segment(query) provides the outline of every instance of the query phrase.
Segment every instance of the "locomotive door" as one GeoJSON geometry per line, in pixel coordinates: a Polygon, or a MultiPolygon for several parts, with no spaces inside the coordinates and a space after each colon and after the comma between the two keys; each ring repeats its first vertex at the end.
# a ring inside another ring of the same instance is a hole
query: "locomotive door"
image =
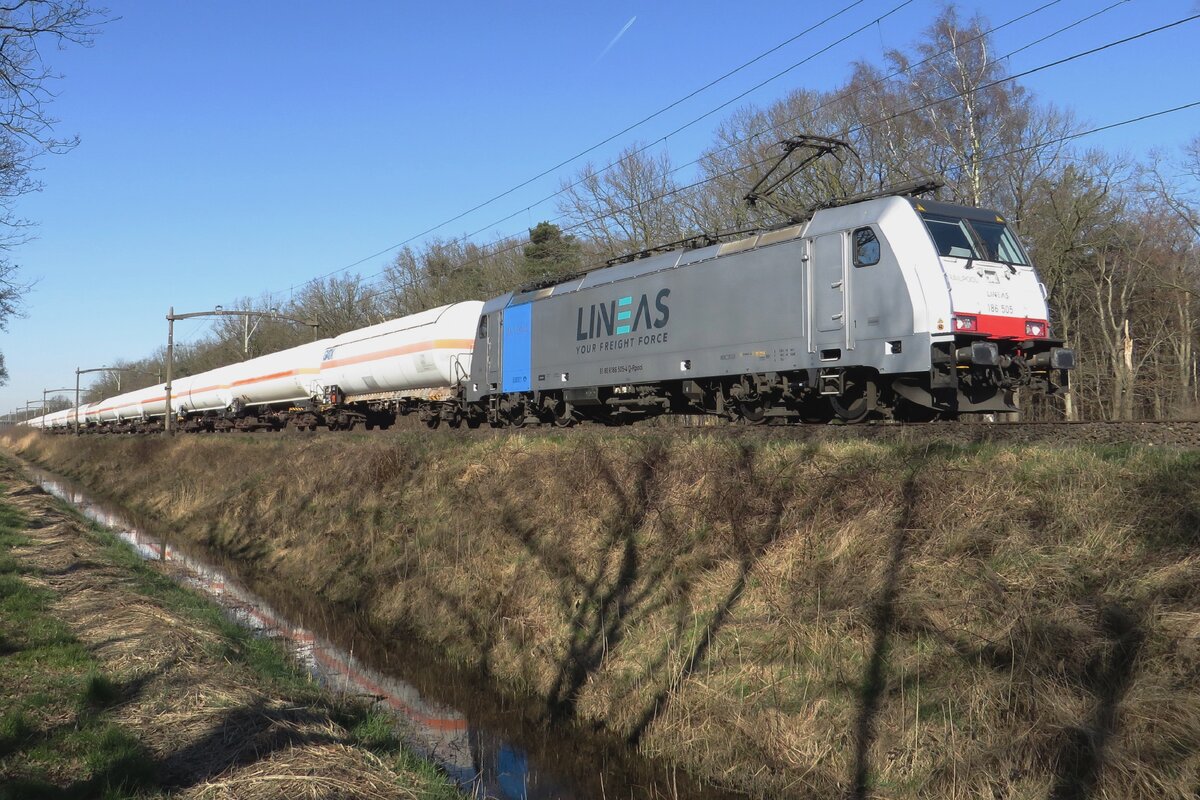
{"type": "Polygon", "coordinates": [[[487,316],[486,338],[486,381],[490,388],[498,388],[500,369],[500,349],[502,317],[502,313],[494,313],[487,316]]]}
{"type": "Polygon", "coordinates": [[[527,302],[519,305],[511,305],[503,310],[502,348],[501,391],[506,393],[523,392],[531,390],[531,340],[532,304],[527,302]]]}
{"type": "Polygon", "coordinates": [[[813,326],[810,339],[810,352],[814,352],[822,345],[842,344],[845,338],[842,332],[845,328],[846,302],[845,233],[839,232],[817,237],[810,242],[809,277],[810,318],[813,326]]]}

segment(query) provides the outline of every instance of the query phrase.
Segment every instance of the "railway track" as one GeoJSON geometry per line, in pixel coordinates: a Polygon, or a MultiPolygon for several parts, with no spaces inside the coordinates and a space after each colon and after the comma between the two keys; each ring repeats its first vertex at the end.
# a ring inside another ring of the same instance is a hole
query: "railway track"
{"type": "MultiPolygon", "coordinates": [[[[960,422],[908,423],[881,422],[850,425],[786,425],[690,424],[680,418],[611,428],[593,424],[583,424],[570,428],[547,426],[493,429],[489,428],[430,431],[415,419],[401,419],[391,429],[371,432],[358,431],[357,435],[384,436],[416,432],[427,436],[492,437],[525,436],[569,436],[584,432],[630,436],[711,436],[753,440],[786,440],[818,443],[863,440],[893,443],[994,444],[1082,445],[1133,445],[1167,447],[1178,449],[1200,449],[1200,420],[1085,422],[1048,421],[1044,422],[960,422]]],[[[316,432],[283,431],[282,436],[342,436],[346,434],[322,429],[316,432]]],[[[132,435],[153,436],[162,434],[145,433],[132,435]]]]}
{"type": "Polygon", "coordinates": [[[630,436],[672,435],[685,436],[713,436],[752,439],[774,439],[817,443],[860,440],[918,444],[932,442],[958,444],[1121,445],[1159,446],[1180,449],[1200,449],[1200,420],[1087,422],[1048,421],[1040,422],[964,422],[902,423],[885,422],[850,425],[789,425],[687,424],[681,419],[649,422],[614,428],[586,424],[567,429],[549,426],[497,429],[428,431],[423,425],[403,420],[383,435],[398,431],[422,431],[430,435],[458,435],[470,437],[571,435],[576,432],[609,433],[630,436]]]}
{"type": "MultiPolygon", "coordinates": [[[[889,424],[798,426],[764,429],[763,434],[816,442],[850,440],[869,440],[898,443],[1004,444],[1075,445],[1083,444],[1156,446],[1187,449],[1200,448],[1200,420],[1183,421],[1101,422],[1036,422],[889,424]]],[[[733,431],[755,435],[759,431],[746,428],[728,428],[733,431]]]]}

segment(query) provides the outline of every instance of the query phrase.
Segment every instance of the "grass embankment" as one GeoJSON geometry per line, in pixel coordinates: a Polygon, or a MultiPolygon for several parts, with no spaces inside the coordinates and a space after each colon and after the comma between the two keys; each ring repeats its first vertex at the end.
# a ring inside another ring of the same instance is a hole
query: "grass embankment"
{"type": "Polygon", "coordinates": [[[774,797],[1125,798],[1195,797],[1200,777],[1200,454],[1139,449],[971,448],[863,443],[807,445],[746,440],[577,433],[566,437],[369,436],[55,439],[29,435],[9,441],[24,454],[159,519],[182,536],[238,560],[261,584],[281,584],[364,612],[380,632],[410,631],[502,682],[544,697],[547,717],[599,726],[715,782],[774,797]]]}
{"type": "Polygon", "coordinates": [[[321,693],[273,642],[256,639],[224,618],[218,609],[142,564],[132,552],[113,537],[96,530],[19,477],[13,465],[0,461],[0,712],[0,799],[183,796],[196,798],[405,797],[458,797],[437,772],[402,750],[386,719],[321,693]]]}

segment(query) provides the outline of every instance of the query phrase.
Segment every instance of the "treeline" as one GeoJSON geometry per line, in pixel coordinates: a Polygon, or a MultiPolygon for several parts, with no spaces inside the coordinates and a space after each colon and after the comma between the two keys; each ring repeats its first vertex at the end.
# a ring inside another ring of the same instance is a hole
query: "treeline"
{"type": "MultiPolygon", "coordinates": [[[[763,202],[750,208],[743,198],[777,156],[781,139],[809,134],[842,139],[854,148],[814,162],[775,195],[775,205],[795,212],[838,198],[934,176],[945,182],[938,199],[999,209],[1028,245],[1048,290],[1055,332],[1069,339],[1080,357],[1070,396],[1050,404],[1027,397],[1027,415],[1087,419],[1167,418],[1197,414],[1197,245],[1200,238],[1200,134],[1181,151],[1152,151],[1139,158],[1085,147],[1090,126],[1065,109],[1036,97],[1005,71],[1005,53],[996,53],[985,18],[964,20],[953,7],[944,10],[908,52],[886,52],[882,64],[857,63],[847,83],[830,93],[797,89],[768,107],[743,106],[718,125],[711,144],[696,162],[676,165],[665,148],[633,144],[605,167],[588,164],[560,186],[557,218],[539,224],[520,237],[479,244],[463,238],[434,240],[399,252],[375,282],[349,274],[314,281],[277,309],[279,314],[318,323],[322,338],[455,300],[488,298],[528,283],[605,265],[606,260],[671,242],[776,224],[787,217],[763,202]]],[[[314,334],[301,323],[222,317],[208,339],[176,350],[177,374],[188,374],[301,343],[314,334]]],[[[159,352],[132,365],[123,388],[154,382],[165,354],[159,352]]],[[[111,377],[94,385],[91,398],[112,395],[117,387],[111,377]]],[[[275,308],[270,297],[240,300],[239,309],[275,308]]]]}

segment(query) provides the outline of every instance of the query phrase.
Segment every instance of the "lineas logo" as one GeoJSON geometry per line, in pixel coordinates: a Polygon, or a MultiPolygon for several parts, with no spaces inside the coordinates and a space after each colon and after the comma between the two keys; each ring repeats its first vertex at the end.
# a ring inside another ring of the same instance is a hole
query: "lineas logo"
{"type": "Polygon", "coordinates": [[[634,296],[624,296],[606,303],[577,307],[577,341],[585,341],[596,338],[629,335],[637,332],[664,328],[670,318],[667,300],[671,291],[665,287],[655,295],[652,302],[649,295],[642,293],[635,304],[634,296]]]}

